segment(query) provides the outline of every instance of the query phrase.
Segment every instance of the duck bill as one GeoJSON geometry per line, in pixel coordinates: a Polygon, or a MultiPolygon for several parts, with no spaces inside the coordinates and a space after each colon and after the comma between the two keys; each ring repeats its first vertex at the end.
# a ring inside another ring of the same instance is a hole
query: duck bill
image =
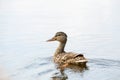
{"type": "Polygon", "coordinates": [[[46,41],[48,42],[55,41],[55,38],[54,37],[48,40],[46,41]]]}

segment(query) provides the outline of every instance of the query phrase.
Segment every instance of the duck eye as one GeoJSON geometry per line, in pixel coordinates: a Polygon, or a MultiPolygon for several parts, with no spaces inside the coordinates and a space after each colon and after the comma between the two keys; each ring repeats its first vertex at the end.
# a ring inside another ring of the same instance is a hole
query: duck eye
{"type": "Polygon", "coordinates": [[[61,34],[56,34],[58,35],[54,35],[56,36],[54,37],[61,36],[61,34]]]}
{"type": "Polygon", "coordinates": [[[56,36],[62,36],[60,34],[56,36]]]}

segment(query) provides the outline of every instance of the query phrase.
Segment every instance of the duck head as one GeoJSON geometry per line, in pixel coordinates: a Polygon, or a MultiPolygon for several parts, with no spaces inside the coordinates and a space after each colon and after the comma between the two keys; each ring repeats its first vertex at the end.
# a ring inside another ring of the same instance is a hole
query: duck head
{"type": "Polygon", "coordinates": [[[57,32],[54,37],[46,41],[49,42],[54,41],[58,41],[62,43],[65,43],[67,41],[67,37],[66,33],[62,32],[57,32]]]}

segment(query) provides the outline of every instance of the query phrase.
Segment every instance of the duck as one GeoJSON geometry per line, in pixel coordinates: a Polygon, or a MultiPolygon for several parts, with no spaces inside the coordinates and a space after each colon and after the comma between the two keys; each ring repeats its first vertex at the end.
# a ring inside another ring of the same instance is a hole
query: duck
{"type": "Polygon", "coordinates": [[[72,52],[67,52],[64,50],[67,40],[67,34],[64,32],[58,32],[54,35],[55,36],[50,39],[46,41],[48,42],[57,41],[59,42],[59,45],[56,50],[53,57],[53,61],[58,64],[64,64],[64,66],[66,66],[70,64],[75,65],[79,65],[85,63],[85,65],[88,61],[84,56],[83,54],[80,54],[72,52]]]}

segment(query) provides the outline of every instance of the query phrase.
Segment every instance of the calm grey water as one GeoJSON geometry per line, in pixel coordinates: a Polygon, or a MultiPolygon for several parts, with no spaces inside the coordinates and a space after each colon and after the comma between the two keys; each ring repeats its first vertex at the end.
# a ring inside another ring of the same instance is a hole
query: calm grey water
{"type": "Polygon", "coordinates": [[[0,80],[119,80],[120,72],[120,40],[119,33],[120,35],[119,29],[120,31],[119,15],[120,11],[119,10],[119,0],[103,0],[105,1],[97,0],[79,0],[81,1],[75,0],[63,0],[59,1],[55,0],[26,0],[0,0],[0,80]],[[68,35],[68,41],[65,50],[69,52],[70,51],[78,53],[83,53],[88,60],[89,60],[87,64],[88,69],[81,71],[75,71],[72,69],[68,68],[64,70],[63,74],[61,74],[59,69],[57,69],[55,65],[52,61],[52,57],[57,46],[58,46],[58,42],[53,42],[49,43],[45,41],[53,36],[57,31],[65,31],[68,35]]]}

